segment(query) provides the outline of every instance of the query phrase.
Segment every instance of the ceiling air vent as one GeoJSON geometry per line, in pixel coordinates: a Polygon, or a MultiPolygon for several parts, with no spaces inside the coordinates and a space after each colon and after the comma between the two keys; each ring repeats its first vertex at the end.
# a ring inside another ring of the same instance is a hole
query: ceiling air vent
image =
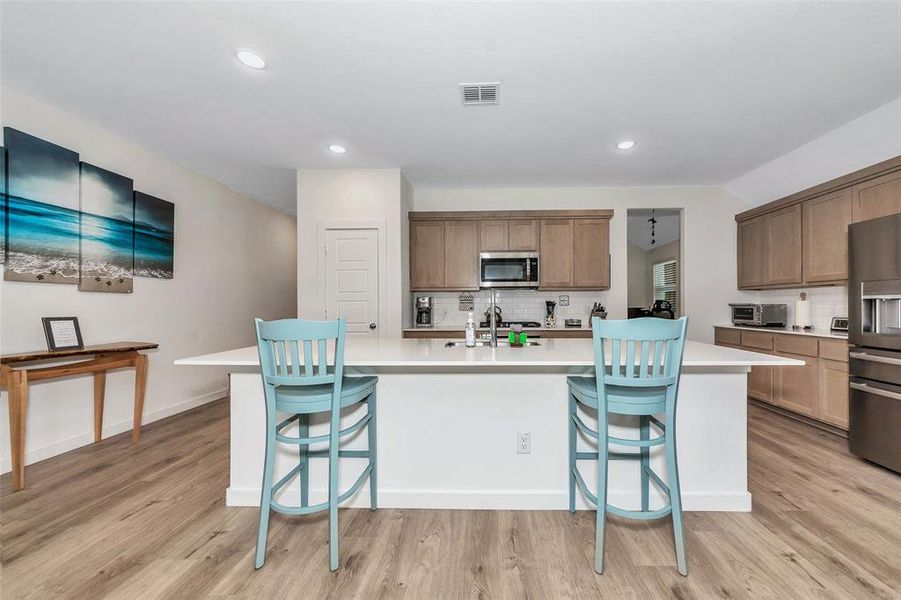
{"type": "Polygon", "coordinates": [[[468,83],[466,84],[460,84],[461,101],[464,106],[495,105],[498,104],[498,83],[468,83]]]}

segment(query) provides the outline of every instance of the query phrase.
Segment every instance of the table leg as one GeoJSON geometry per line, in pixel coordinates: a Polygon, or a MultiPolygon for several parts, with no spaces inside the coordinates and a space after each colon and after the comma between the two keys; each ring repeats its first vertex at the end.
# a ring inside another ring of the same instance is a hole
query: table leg
{"type": "Polygon", "coordinates": [[[146,387],[148,363],[147,356],[137,353],[135,359],[136,376],[135,385],[134,420],[133,431],[133,443],[137,444],[140,438],[144,400],[146,387]]]}
{"type": "Polygon", "coordinates": [[[99,442],[102,438],[102,433],[104,404],[106,375],[106,371],[94,372],[94,443],[99,442]]]}
{"type": "Polygon", "coordinates": [[[28,380],[26,371],[17,370],[9,372],[8,388],[9,394],[9,419],[13,491],[17,491],[25,488],[25,432],[27,408],[28,380]]]}

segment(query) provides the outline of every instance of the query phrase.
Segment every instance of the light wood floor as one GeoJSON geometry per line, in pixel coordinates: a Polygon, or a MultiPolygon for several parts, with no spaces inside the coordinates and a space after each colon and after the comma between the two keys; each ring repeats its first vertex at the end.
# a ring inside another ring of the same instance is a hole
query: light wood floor
{"type": "Polygon", "coordinates": [[[592,512],[524,511],[341,510],[342,569],[333,575],[327,568],[327,525],[323,515],[295,518],[273,515],[267,564],[258,572],[252,566],[257,509],[225,508],[223,496],[228,476],[228,404],[220,401],[148,426],[139,447],[132,448],[128,433],[29,467],[27,490],[11,494],[9,474],[0,479],[0,535],[2,539],[2,598],[305,598],[398,598],[421,599],[492,598],[901,598],[901,477],[848,455],[844,440],[754,406],[750,407],[750,484],[755,506],[752,513],[687,513],[689,577],[676,574],[669,521],[636,523],[614,518],[608,530],[607,571],[600,577],[592,571],[594,518],[592,512]]]}

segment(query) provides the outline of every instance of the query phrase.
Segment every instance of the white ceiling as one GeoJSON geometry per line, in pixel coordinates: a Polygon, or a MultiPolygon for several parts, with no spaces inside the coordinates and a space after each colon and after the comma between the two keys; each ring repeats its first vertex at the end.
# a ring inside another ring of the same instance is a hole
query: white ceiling
{"type": "Polygon", "coordinates": [[[627,214],[627,241],[642,248],[646,251],[657,248],[681,238],[681,226],[680,221],[681,209],[654,209],[653,215],[657,220],[654,237],[655,243],[651,245],[650,226],[648,219],[652,217],[652,211],[643,209],[628,209],[627,214]]]}
{"type": "Polygon", "coordinates": [[[721,184],[901,94],[901,2],[444,3],[79,2],[54,3],[2,2],[3,82],[78,114],[172,159],[286,211],[293,212],[295,168],[401,167],[416,187],[721,184]],[[458,82],[501,81],[499,107],[462,108],[458,82]],[[254,48],[267,57],[270,67],[259,73],[240,66],[232,56],[235,47],[254,48]],[[634,138],[638,145],[626,154],[612,148],[622,138],[634,138]],[[326,146],[337,141],[349,149],[343,157],[330,154],[326,146]]]}

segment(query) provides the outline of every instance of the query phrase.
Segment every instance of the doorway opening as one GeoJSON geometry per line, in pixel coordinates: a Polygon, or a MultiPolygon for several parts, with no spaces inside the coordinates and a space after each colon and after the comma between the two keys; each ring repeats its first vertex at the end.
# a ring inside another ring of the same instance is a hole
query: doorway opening
{"type": "Polygon", "coordinates": [[[681,244],[682,238],[682,209],[667,208],[663,209],[628,209],[627,214],[627,297],[629,318],[652,316],[668,318],[676,318],[685,315],[682,290],[682,274],[683,270],[681,244]]]}

